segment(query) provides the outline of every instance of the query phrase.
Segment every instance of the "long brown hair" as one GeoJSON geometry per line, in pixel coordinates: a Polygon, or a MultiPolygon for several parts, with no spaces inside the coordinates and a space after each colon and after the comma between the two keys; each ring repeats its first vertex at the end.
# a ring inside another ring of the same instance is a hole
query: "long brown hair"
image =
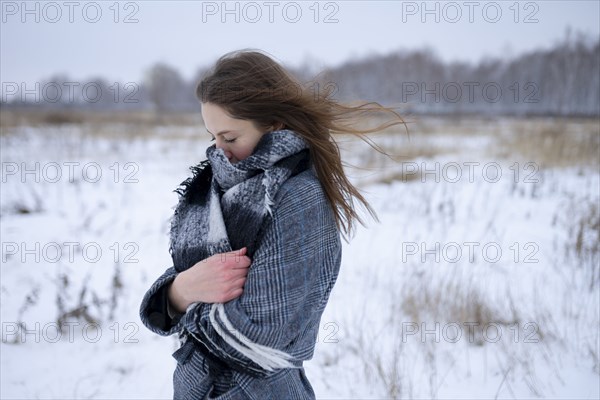
{"type": "Polygon", "coordinates": [[[374,219],[378,221],[376,213],[357,189],[347,178],[344,171],[339,148],[333,137],[334,134],[351,134],[356,135],[382,154],[390,156],[365,135],[399,124],[407,125],[398,113],[375,102],[364,103],[354,106],[341,104],[333,98],[334,85],[320,85],[324,90],[314,90],[315,84],[301,84],[297,79],[271,58],[259,51],[239,50],[223,55],[197,85],[196,97],[203,103],[208,102],[224,108],[232,117],[252,121],[258,129],[276,126],[295,131],[309,143],[311,159],[328,200],[334,210],[337,227],[347,234],[352,234],[355,220],[365,225],[355,209],[355,199],[362,203],[374,219]],[[356,126],[357,120],[382,113],[391,113],[394,119],[369,129],[361,129],[356,126]]]}

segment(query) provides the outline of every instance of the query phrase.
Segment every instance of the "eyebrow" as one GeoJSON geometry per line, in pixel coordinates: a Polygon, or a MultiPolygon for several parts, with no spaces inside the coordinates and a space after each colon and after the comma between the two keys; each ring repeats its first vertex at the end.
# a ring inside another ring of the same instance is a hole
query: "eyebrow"
{"type": "MultiPolygon", "coordinates": [[[[230,130],[225,130],[220,132],[219,132],[215,135],[217,136],[223,135],[224,134],[234,132],[230,130]]],[[[216,136],[213,134],[207,129],[206,129],[208,133],[212,134],[210,135],[216,136]]]]}

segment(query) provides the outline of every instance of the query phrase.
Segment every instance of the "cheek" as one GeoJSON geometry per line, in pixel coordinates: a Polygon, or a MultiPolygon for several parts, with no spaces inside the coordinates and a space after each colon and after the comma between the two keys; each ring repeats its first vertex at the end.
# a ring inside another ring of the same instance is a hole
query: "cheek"
{"type": "Polygon", "coordinates": [[[234,146],[231,146],[229,149],[236,159],[240,161],[250,156],[253,152],[255,148],[258,144],[260,137],[248,137],[243,141],[241,141],[234,146]]]}
{"type": "Polygon", "coordinates": [[[252,154],[253,148],[252,146],[239,144],[241,145],[231,149],[231,151],[237,160],[242,160],[246,158],[252,154]]]}

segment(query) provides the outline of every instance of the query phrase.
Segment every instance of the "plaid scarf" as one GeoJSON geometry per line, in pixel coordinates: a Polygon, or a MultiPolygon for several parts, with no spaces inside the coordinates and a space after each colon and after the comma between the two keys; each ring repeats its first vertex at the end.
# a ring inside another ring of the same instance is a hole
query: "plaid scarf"
{"type": "MultiPolygon", "coordinates": [[[[309,168],[309,152],[308,145],[301,136],[291,130],[280,130],[264,134],[251,155],[235,164],[231,164],[222,150],[213,145],[206,150],[207,160],[192,168],[193,176],[184,181],[179,189],[180,199],[175,211],[171,227],[170,250],[175,268],[179,272],[188,269],[196,263],[217,253],[223,253],[246,246],[250,259],[260,241],[261,230],[267,219],[272,217],[273,200],[282,184],[291,176],[309,168]]],[[[207,359],[212,369],[220,370],[226,367],[256,376],[263,376],[265,371],[293,367],[290,356],[283,352],[252,342],[232,326],[221,303],[208,304],[194,303],[188,307],[187,313],[198,313],[197,321],[205,307],[210,306],[210,323],[223,341],[236,351],[226,351],[199,323],[195,332],[180,332],[185,341],[191,336],[207,359]]]]}

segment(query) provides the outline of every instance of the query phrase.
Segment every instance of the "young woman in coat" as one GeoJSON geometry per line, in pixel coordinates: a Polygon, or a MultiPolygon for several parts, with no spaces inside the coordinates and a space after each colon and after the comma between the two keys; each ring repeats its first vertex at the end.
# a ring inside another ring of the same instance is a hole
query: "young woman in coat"
{"type": "Polygon", "coordinates": [[[153,284],[144,296],[140,310],[141,320],[152,331],[161,335],[179,334],[181,346],[173,355],[178,362],[173,377],[175,399],[310,399],[316,397],[304,371],[303,362],[312,358],[321,317],[338,274],[341,260],[340,232],[350,233],[355,221],[362,223],[355,210],[356,199],[376,218],[372,209],[345,175],[337,146],[331,134],[339,133],[364,134],[404,122],[395,112],[372,102],[355,107],[341,105],[333,99],[330,91],[320,92],[302,85],[270,57],[258,51],[239,51],[223,55],[196,88],[205,126],[215,143],[206,150],[207,159],[193,168],[193,176],[184,181],[178,191],[180,198],[172,221],[170,251],[174,263],[153,284]],[[352,126],[355,118],[382,111],[394,114],[392,121],[370,130],[361,130],[352,126]]]}

